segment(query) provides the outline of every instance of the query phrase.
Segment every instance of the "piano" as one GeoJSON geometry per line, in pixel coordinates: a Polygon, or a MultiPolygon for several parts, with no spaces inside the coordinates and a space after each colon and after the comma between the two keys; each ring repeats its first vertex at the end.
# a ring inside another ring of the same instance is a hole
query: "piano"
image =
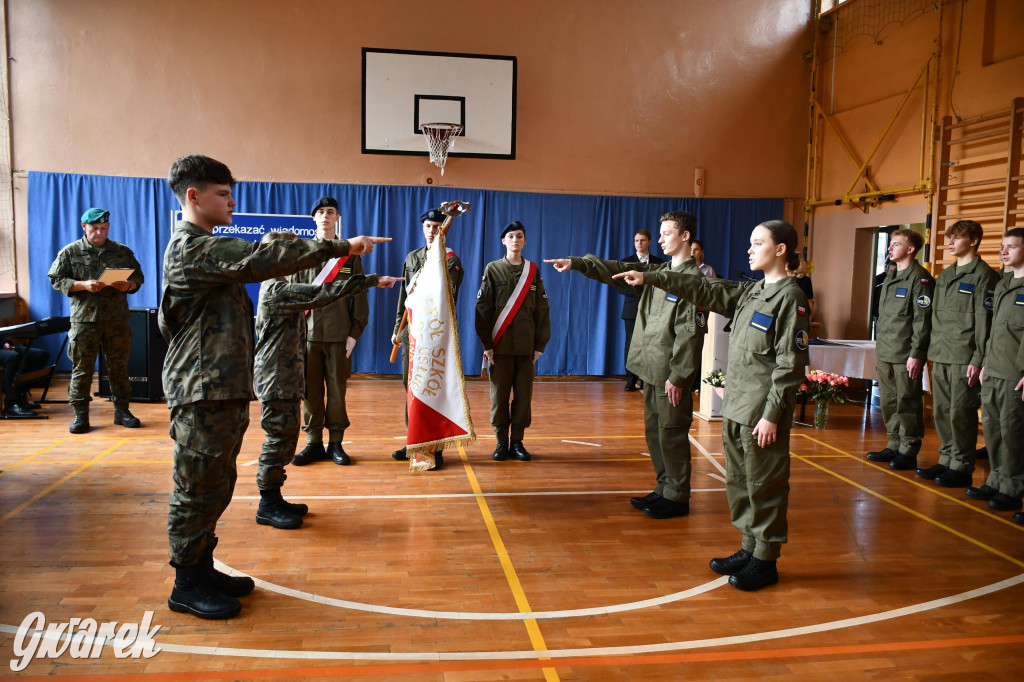
{"type": "MultiPolygon", "coordinates": [[[[15,387],[27,389],[42,388],[43,392],[39,402],[61,402],[45,400],[51,382],[56,371],[57,363],[64,354],[68,340],[66,334],[71,328],[70,317],[50,317],[32,322],[0,328],[0,337],[11,339],[27,339],[26,345],[30,347],[33,339],[52,334],[64,333],[65,337],[60,349],[55,358],[53,364],[32,372],[19,372],[15,387]]],[[[36,418],[49,418],[45,415],[37,415],[36,418]]]]}

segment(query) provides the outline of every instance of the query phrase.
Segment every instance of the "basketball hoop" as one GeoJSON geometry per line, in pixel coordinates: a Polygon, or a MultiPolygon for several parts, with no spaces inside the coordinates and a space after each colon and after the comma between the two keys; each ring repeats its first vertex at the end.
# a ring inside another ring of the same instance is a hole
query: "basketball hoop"
{"type": "Polygon", "coordinates": [[[443,177],[445,165],[449,151],[454,148],[454,140],[463,130],[463,125],[448,123],[423,123],[420,127],[428,143],[430,162],[439,167],[443,177]]]}

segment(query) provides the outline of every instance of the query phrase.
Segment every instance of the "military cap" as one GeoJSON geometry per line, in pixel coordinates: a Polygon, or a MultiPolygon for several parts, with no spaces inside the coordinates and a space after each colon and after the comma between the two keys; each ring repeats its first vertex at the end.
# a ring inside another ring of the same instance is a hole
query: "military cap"
{"type": "Polygon", "coordinates": [[[108,222],[109,218],[109,211],[99,208],[93,207],[84,212],[81,217],[81,222],[87,224],[103,222],[108,222]]]}
{"type": "Polygon", "coordinates": [[[446,216],[438,209],[432,208],[422,212],[419,218],[421,223],[428,221],[443,222],[446,216]]]}
{"type": "Polygon", "coordinates": [[[514,221],[505,227],[501,233],[500,238],[503,239],[505,235],[511,231],[518,230],[523,231],[525,236],[525,228],[520,221],[514,221]]]}
{"type": "Polygon", "coordinates": [[[310,215],[315,215],[317,210],[321,208],[325,208],[329,207],[339,211],[339,206],[337,200],[332,197],[322,196],[324,197],[319,198],[310,211],[310,215]]]}

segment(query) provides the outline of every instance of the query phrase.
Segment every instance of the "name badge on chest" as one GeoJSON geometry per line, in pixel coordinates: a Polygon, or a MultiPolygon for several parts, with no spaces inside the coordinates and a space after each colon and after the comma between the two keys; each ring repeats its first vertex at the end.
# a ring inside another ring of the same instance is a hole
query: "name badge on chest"
{"type": "Polygon", "coordinates": [[[666,302],[674,303],[678,302],[679,298],[678,296],[670,293],[667,293],[665,297],[666,302]]]}
{"type": "Polygon", "coordinates": [[[1014,305],[1017,306],[1024,306],[1024,294],[1017,294],[1015,297],[1014,301],[1014,305]]]}
{"type": "Polygon", "coordinates": [[[772,316],[767,314],[755,311],[748,326],[750,326],[764,332],[768,332],[774,320],[772,316]]]}
{"type": "Polygon", "coordinates": [[[958,293],[963,294],[969,295],[973,295],[975,289],[975,285],[971,283],[961,282],[958,286],[958,293]]]}
{"type": "Polygon", "coordinates": [[[908,290],[907,288],[897,288],[895,294],[895,298],[902,299],[906,298],[908,290]]]}

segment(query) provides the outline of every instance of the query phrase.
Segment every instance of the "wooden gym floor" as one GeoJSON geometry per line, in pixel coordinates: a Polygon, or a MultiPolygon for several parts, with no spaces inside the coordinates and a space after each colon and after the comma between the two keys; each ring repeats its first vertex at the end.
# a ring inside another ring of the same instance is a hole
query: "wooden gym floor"
{"type": "MultiPolygon", "coordinates": [[[[404,436],[401,382],[359,377],[350,384],[349,468],[326,462],[288,470],[286,497],[312,507],[303,529],[285,532],[256,524],[255,460],[262,442],[257,402],[241,455],[235,498],[220,522],[217,560],[259,581],[236,619],[206,622],[166,609],[174,572],[167,564],[166,514],[172,481],[167,408],[161,403],[132,405],[145,427],[136,431],[113,426],[110,402],[93,402],[91,434],[70,436],[68,405],[45,405],[49,421],[0,421],[0,675],[9,675],[17,627],[28,614],[39,610],[51,624],[76,618],[138,623],[151,610],[160,652],[147,660],[118,659],[108,647],[95,659],[33,660],[19,679],[56,675],[63,679],[233,680],[238,679],[495,680],[862,679],[1018,679],[1024,654],[1024,528],[962,494],[865,461],[863,452],[885,446],[880,416],[857,405],[834,406],[828,429],[794,428],[789,542],[779,563],[781,583],[756,593],[739,593],[708,568],[708,560],[737,550],[738,534],[729,524],[719,426],[694,419],[691,516],[655,521],[629,506],[629,496],[648,493],[654,479],[642,432],[642,396],[623,392],[621,381],[538,383],[533,423],[525,441],[535,460],[492,462],[486,382],[468,383],[479,441],[447,455],[443,471],[414,475],[389,456],[404,436]]],[[[933,464],[937,440],[930,429],[920,463],[933,464]]],[[[980,485],[988,467],[983,462],[973,480],[980,485]]]]}

